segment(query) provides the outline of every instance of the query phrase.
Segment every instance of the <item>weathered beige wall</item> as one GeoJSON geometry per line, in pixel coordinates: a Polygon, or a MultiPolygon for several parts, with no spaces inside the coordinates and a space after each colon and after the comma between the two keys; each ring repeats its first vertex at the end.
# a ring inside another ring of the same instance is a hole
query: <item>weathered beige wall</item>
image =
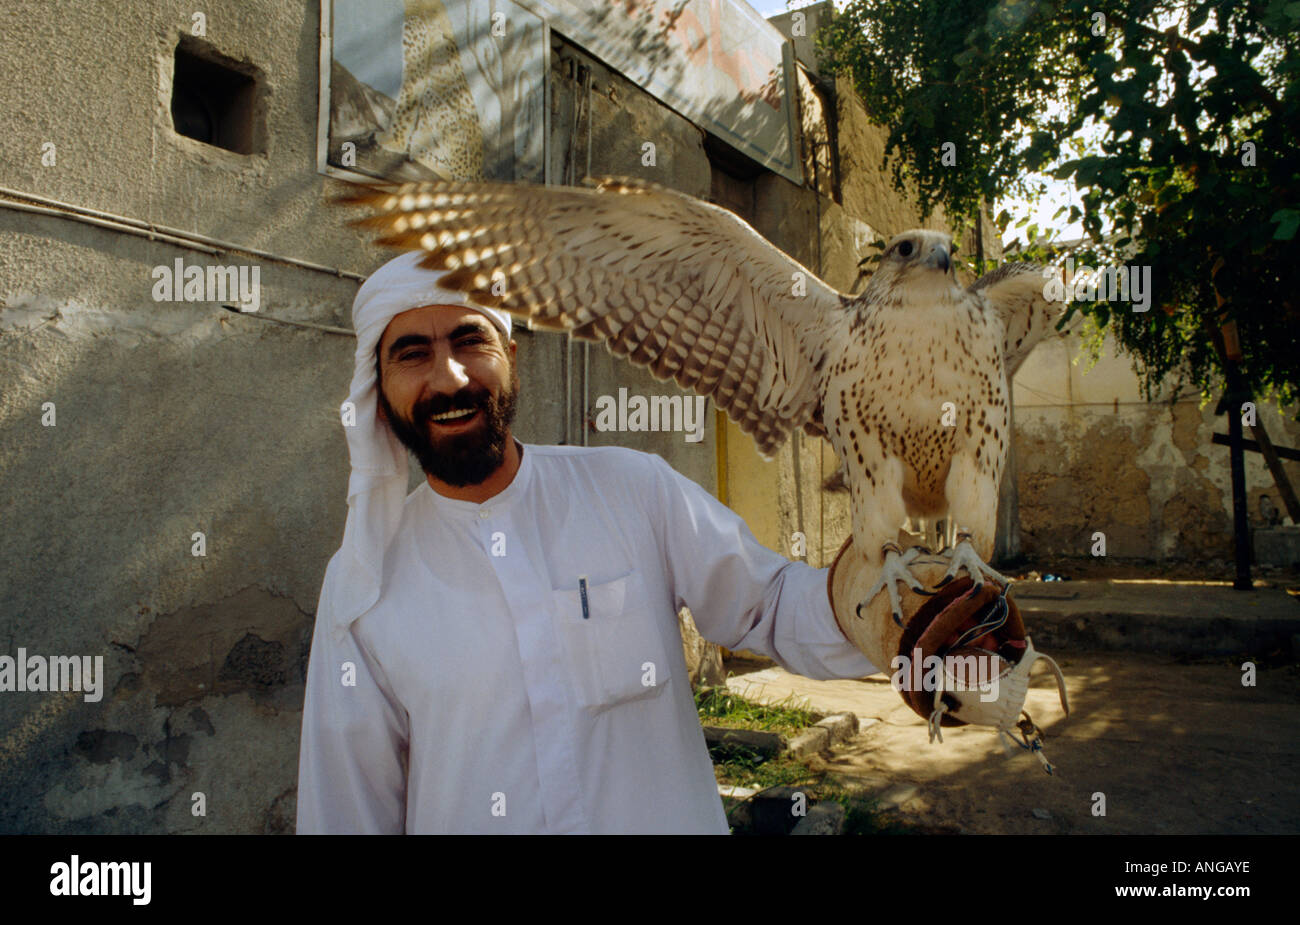
{"type": "MultiPolygon", "coordinates": [[[[1103,356],[1094,367],[1074,335],[1055,335],[1036,348],[1014,380],[1021,522],[1026,555],[1089,556],[1095,530],[1105,533],[1108,556],[1157,560],[1231,560],[1233,553],[1229,449],[1210,442],[1214,432],[1227,433],[1227,419],[1213,416],[1214,401],[1201,408],[1198,396],[1176,402],[1147,403],[1143,398],[1129,358],[1119,355],[1109,339],[1103,356]]],[[[1246,477],[1251,523],[1258,523],[1259,495],[1268,494],[1280,509],[1282,504],[1261,455],[1246,453],[1246,477]]],[[[1267,404],[1258,405],[1258,416],[1276,445],[1300,446],[1300,426],[1267,404]]],[[[1293,485],[1300,484],[1300,462],[1283,462],[1293,485]]]]}

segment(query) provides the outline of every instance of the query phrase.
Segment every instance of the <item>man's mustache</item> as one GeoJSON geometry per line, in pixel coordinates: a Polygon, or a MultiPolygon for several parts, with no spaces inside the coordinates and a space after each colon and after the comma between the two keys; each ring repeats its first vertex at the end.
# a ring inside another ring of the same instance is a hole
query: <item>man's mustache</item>
{"type": "Polygon", "coordinates": [[[467,387],[451,395],[434,395],[416,403],[412,412],[414,421],[423,421],[434,415],[457,411],[486,408],[491,400],[491,394],[484,388],[475,389],[467,387]]]}

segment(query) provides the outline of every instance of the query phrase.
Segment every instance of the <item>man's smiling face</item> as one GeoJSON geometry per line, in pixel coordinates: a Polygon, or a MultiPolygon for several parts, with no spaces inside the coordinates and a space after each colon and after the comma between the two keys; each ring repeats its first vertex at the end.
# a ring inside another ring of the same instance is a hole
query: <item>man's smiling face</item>
{"type": "Polygon", "coordinates": [[[426,473],[445,484],[461,487],[480,484],[501,467],[511,440],[510,427],[515,415],[519,384],[515,363],[516,343],[503,344],[501,333],[485,315],[462,306],[436,305],[412,309],[395,316],[388,325],[377,348],[380,415],[418,460],[426,473]]]}

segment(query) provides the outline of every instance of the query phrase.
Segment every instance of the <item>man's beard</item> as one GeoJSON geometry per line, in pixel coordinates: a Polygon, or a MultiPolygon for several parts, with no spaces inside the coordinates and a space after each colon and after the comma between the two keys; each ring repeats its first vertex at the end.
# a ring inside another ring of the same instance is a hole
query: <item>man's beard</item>
{"type": "Polygon", "coordinates": [[[471,385],[450,396],[436,395],[417,403],[412,410],[413,417],[408,419],[395,414],[379,385],[379,400],[391,428],[402,444],[414,454],[425,473],[446,484],[457,487],[479,485],[497,471],[504,462],[509,428],[515,417],[519,385],[512,357],[510,368],[511,382],[496,399],[481,386],[471,385]],[[468,408],[483,410],[482,422],[469,432],[432,439],[429,429],[430,416],[468,408]]]}

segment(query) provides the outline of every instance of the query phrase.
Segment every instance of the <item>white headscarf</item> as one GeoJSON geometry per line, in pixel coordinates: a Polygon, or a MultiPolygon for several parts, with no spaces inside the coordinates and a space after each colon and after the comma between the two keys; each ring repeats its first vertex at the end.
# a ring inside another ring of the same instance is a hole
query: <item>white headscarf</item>
{"type": "MultiPolygon", "coordinates": [[[[414,250],[385,263],[362,284],[354,300],[352,313],[357,342],[349,400],[356,423],[344,427],[352,466],[348,489],[348,513],[342,545],[327,567],[316,619],[341,638],[353,622],[380,600],[385,551],[399,526],[409,478],[408,452],[388,426],[378,418],[378,385],[375,374],[376,349],[392,317],[408,310],[429,305],[450,304],[483,313],[509,340],[511,324],[509,313],[470,304],[464,294],[442,288],[436,283],[442,272],[417,266],[426,253],[414,250]]],[[[340,408],[345,421],[349,419],[347,403],[340,408]]]]}

